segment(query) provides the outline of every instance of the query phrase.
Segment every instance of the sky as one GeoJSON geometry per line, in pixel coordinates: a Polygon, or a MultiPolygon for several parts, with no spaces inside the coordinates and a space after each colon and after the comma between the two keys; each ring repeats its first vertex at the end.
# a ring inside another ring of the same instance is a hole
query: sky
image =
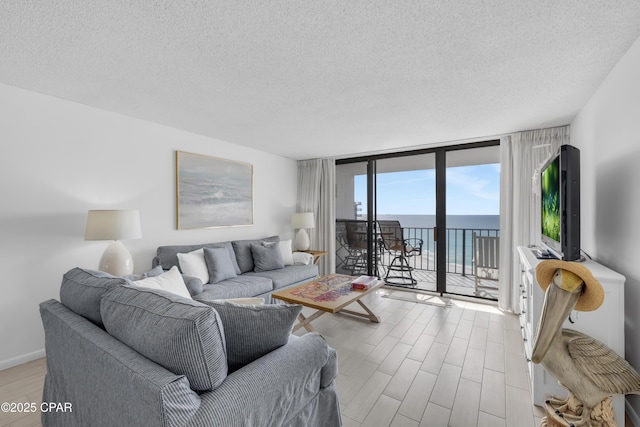
{"type": "MultiPolygon", "coordinates": [[[[447,215],[499,215],[500,164],[486,164],[480,165],[453,167],[447,168],[447,215]]],[[[377,175],[377,205],[378,215],[435,215],[435,169],[425,170],[383,173],[377,175]]],[[[366,214],[366,175],[355,176],[355,202],[362,202],[362,212],[366,214]]]]}

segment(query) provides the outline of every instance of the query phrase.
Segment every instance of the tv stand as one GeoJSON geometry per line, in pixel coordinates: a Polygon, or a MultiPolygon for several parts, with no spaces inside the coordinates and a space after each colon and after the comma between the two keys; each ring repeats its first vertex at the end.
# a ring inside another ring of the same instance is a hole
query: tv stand
{"type": "MultiPolygon", "coordinates": [[[[520,289],[521,293],[520,306],[520,320],[531,386],[532,399],[534,404],[544,407],[544,403],[550,396],[565,397],[567,393],[565,389],[558,385],[556,379],[545,371],[542,365],[534,364],[531,360],[532,349],[535,341],[535,334],[541,312],[544,295],[535,278],[535,268],[542,260],[536,257],[537,249],[520,245],[517,249],[520,261],[520,289]]],[[[581,263],[589,269],[605,290],[605,299],[603,305],[595,311],[589,312],[572,312],[571,317],[574,323],[565,322],[563,327],[580,331],[604,343],[623,358],[625,353],[624,326],[624,287],[625,277],[589,259],[581,263]]],[[[613,397],[613,403],[616,421],[620,425],[624,424],[625,415],[624,396],[613,397]]]]}

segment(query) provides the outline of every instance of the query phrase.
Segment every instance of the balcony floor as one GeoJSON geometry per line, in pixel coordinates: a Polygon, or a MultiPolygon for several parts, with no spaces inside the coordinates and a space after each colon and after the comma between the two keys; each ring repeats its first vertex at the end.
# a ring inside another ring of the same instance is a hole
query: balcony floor
{"type": "MultiPolygon", "coordinates": [[[[498,290],[496,285],[495,288],[481,288],[478,296],[475,292],[475,276],[468,274],[464,276],[458,273],[447,273],[446,277],[447,291],[449,293],[473,297],[477,296],[494,300],[498,300],[498,290]]],[[[412,272],[414,278],[419,282],[414,289],[436,292],[436,271],[419,270],[417,269],[412,272]]],[[[481,285],[493,286],[498,284],[496,282],[482,280],[481,285]]]]}
{"type": "MultiPolygon", "coordinates": [[[[470,274],[464,276],[459,273],[447,273],[446,277],[447,289],[447,293],[473,297],[480,297],[497,301],[498,295],[497,282],[482,280],[481,285],[490,286],[494,288],[481,288],[478,296],[475,292],[475,276],[470,274]]],[[[404,289],[416,289],[426,291],[436,292],[436,272],[429,270],[414,269],[412,275],[418,282],[416,287],[397,287],[404,289]]],[[[379,271],[380,277],[384,277],[386,270],[384,266],[381,266],[379,271]]],[[[337,273],[348,274],[353,274],[349,271],[341,271],[338,269],[337,273]]]]}

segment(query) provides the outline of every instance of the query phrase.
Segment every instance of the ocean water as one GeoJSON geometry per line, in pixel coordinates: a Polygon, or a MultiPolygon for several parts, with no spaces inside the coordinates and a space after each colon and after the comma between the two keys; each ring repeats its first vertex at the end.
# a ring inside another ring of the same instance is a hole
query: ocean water
{"type": "MultiPolygon", "coordinates": [[[[472,265],[473,255],[473,231],[481,235],[499,236],[500,219],[499,215],[447,215],[445,237],[447,241],[447,263],[455,272],[464,267],[469,272],[472,265]]],[[[433,229],[435,225],[435,215],[378,215],[378,220],[398,220],[403,228],[405,238],[418,238],[423,240],[423,257],[429,265],[435,261],[435,244],[433,236],[433,229]]],[[[366,220],[366,215],[361,218],[366,220]]]]}
{"type": "MultiPolygon", "coordinates": [[[[446,221],[447,228],[482,229],[499,229],[499,215],[447,215],[446,221]]],[[[398,220],[403,227],[428,228],[434,228],[436,222],[435,215],[378,215],[378,220],[398,220]]],[[[362,219],[366,219],[365,215],[362,219]]]]}

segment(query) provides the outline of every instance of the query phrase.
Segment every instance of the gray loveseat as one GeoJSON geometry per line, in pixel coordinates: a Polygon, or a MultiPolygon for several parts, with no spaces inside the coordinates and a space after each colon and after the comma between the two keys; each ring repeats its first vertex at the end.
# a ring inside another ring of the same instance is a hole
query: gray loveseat
{"type": "Polygon", "coordinates": [[[261,239],[229,241],[225,242],[188,245],[171,245],[158,247],[156,255],[152,262],[153,267],[161,266],[163,270],[168,270],[174,266],[180,267],[177,254],[191,252],[201,248],[225,248],[234,260],[234,266],[237,276],[214,283],[203,283],[192,278],[186,280],[189,291],[194,299],[200,301],[207,301],[219,299],[254,297],[263,297],[267,303],[271,302],[271,292],[304,283],[318,277],[318,269],[316,265],[286,265],[282,268],[265,271],[257,271],[256,264],[253,257],[251,245],[260,245],[266,243],[279,243],[279,236],[273,236],[261,239]]]}
{"type": "Polygon", "coordinates": [[[339,426],[341,422],[335,384],[337,369],[337,353],[316,333],[299,337],[273,332],[273,324],[286,317],[286,322],[294,321],[301,306],[264,305],[244,308],[227,302],[213,307],[163,291],[133,286],[125,279],[98,272],[76,268],[64,275],[60,293],[60,301],[51,300],[41,303],[40,310],[45,333],[47,368],[43,396],[44,402],[69,402],[73,411],[42,413],[42,421],[45,426],[299,426],[339,426]],[[252,361],[235,360],[244,365],[229,369],[224,356],[242,356],[248,338],[238,334],[238,323],[257,329],[258,335],[250,345],[277,346],[252,361]],[[262,315],[274,322],[253,322],[245,320],[245,312],[259,321],[262,315]]]}

